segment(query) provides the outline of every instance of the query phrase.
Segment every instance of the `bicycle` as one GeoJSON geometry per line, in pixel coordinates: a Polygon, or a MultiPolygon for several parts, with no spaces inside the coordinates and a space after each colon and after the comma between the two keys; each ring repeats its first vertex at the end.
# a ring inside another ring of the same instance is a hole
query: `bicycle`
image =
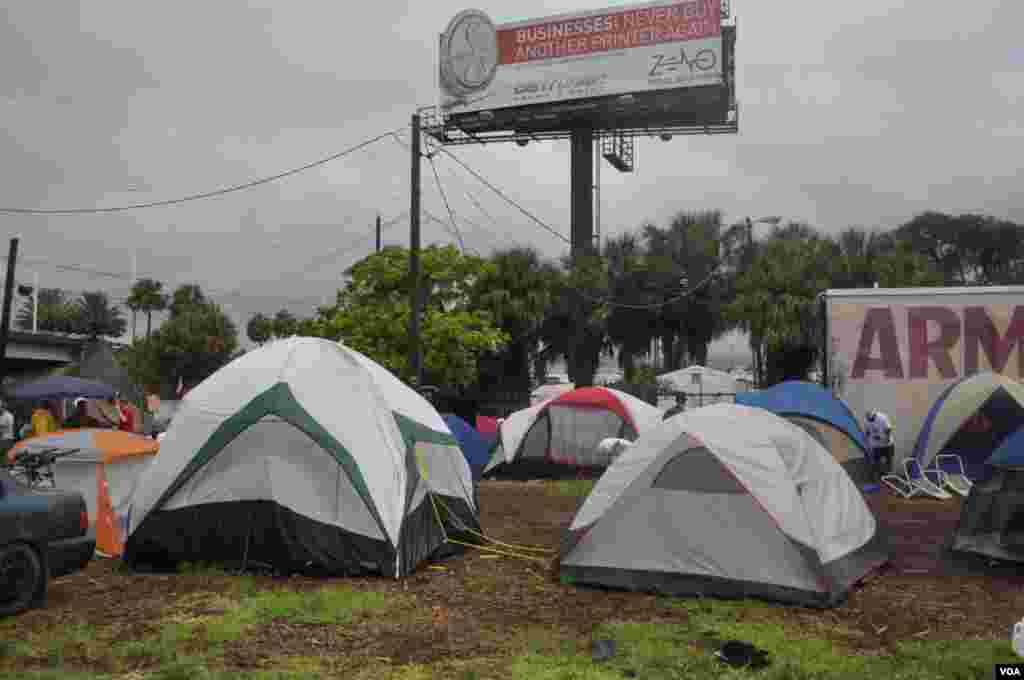
{"type": "Polygon", "coordinates": [[[38,450],[19,451],[15,456],[14,462],[8,465],[9,472],[19,481],[31,488],[55,488],[53,464],[57,459],[80,452],[80,448],[65,448],[56,447],[38,450]]]}

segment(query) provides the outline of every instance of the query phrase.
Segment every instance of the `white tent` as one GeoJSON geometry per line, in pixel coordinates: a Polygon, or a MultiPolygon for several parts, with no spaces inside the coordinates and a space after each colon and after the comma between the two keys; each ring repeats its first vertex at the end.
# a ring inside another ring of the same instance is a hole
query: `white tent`
{"type": "Polygon", "coordinates": [[[657,381],[666,385],[674,391],[687,393],[687,408],[693,408],[714,403],[731,403],[736,392],[740,390],[737,380],[734,376],[726,372],[711,368],[697,365],[688,367],[660,375],[657,381]]]}
{"type": "Polygon", "coordinates": [[[512,414],[500,426],[498,446],[483,474],[496,473],[503,476],[557,476],[576,473],[583,469],[602,469],[608,465],[620,449],[616,447],[598,447],[607,437],[631,440],[661,421],[662,415],[655,407],[629,394],[606,387],[577,388],[512,414]]]}
{"type": "Polygon", "coordinates": [[[238,358],[187,393],[161,445],[161,453],[141,477],[132,500],[125,560],[137,563],[192,561],[259,561],[287,570],[404,575],[443,549],[445,537],[461,528],[479,529],[469,467],[446,423],[426,400],[372,360],[340,344],[320,339],[294,337],[273,342],[238,358]]]}
{"type": "Polygon", "coordinates": [[[719,404],[678,415],[644,434],[611,464],[585,501],[568,530],[561,552],[561,574],[565,581],[682,595],[689,594],[728,597],[752,597],[830,607],[844,598],[853,584],[887,560],[886,550],[876,532],[878,524],[856,486],[828,452],[801,428],[763,409],[719,404]]]}

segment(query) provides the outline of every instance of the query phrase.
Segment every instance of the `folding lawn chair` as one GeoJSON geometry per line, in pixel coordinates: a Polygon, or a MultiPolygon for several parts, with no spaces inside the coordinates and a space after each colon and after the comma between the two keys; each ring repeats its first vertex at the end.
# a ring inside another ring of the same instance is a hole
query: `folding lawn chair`
{"type": "Polygon", "coordinates": [[[935,457],[935,469],[939,472],[943,485],[947,487],[956,493],[964,497],[968,496],[973,485],[972,481],[966,474],[962,459],[959,455],[953,454],[941,454],[935,457]],[[957,472],[950,472],[942,467],[942,460],[945,459],[955,463],[957,472]]]}
{"type": "Polygon", "coordinates": [[[911,498],[924,492],[915,484],[906,475],[897,473],[892,473],[881,476],[880,481],[898,495],[904,498],[911,498]]]}
{"type": "Polygon", "coordinates": [[[943,487],[945,479],[945,474],[942,470],[924,470],[915,458],[909,458],[904,461],[904,467],[907,480],[918,487],[921,492],[938,499],[945,500],[952,499],[952,495],[947,491],[943,487]],[[938,473],[934,482],[928,475],[930,471],[932,473],[938,473]],[[915,465],[918,474],[914,474],[915,465]]]}

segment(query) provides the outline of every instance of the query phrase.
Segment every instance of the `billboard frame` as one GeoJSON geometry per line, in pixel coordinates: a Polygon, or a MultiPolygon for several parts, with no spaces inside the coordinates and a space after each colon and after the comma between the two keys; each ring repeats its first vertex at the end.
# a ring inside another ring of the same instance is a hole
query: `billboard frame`
{"type": "Polygon", "coordinates": [[[597,135],[615,133],[630,136],[641,136],[738,134],[739,109],[735,94],[735,56],[736,24],[729,14],[729,2],[722,1],[721,27],[723,62],[722,83],[598,97],[510,107],[473,113],[449,114],[437,105],[418,109],[423,121],[423,131],[441,145],[459,145],[570,139],[573,129],[587,128],[597,135]]]}

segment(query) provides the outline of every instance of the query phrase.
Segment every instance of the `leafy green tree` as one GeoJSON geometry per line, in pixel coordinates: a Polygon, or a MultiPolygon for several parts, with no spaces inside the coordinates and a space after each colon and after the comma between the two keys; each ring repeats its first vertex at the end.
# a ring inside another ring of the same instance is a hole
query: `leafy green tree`
{"type": "MultiPolygon", "coordinates": [[[[55,288],[43,288],[38,291],[38,312],[39,316],[37,327],[39,331],[62,333],[74,333],[78,327],[79,309],[63,290],[55,288]]],[[[27,330],[31,330],[33,326],[33,300],[29,298],[23,302],[15,320],[17,327],[27,330]]]]}
{"type": "Polygon", "coordinates": [[[107,294],[101,291],[83,293],[76,303],[78,313],[76,321],[76,331],[88,335],[92,340],[102,336],[119,337],[125,332],[127,324],[118,306],[112,305],[107,294]]]}
{"type": "Polygon", "coordinates": [[[1008,221],[977,214],[951,215],[930,211],[918,215],[892,232],[893,239],[900,241],[909,241],[912,250],[925,256],[942,274],[945,285],[998,285],[1019,282],[1024,271],[1024,227],[1008,221]]]}
{"type": "Polygon", "coordinates": [[[145,314],[147,322],[146,337],[150,337],[152,333],[152,317],[154,312],[162,311],[167,308],[168,302],[167,297],[163,292],[163,286],[162,282],[149,278],[142,278],[135,282],[126,304],[132,311],[133,315],[132,321],[133,333],[135,326],[135,313],[140,312],[145,314]]]}
{"type": "MultiPolygon", "coordinates": [[[[472,308],[471,290],[474,282],[488,270],[489,264],[481,258],[463,255],[456,248],[432,246],[422,250],[421,265],[424,299],[420,328],[425,382],[444,387],[466,387],[477,381],[479,360],[486,353],[499,351],[510,338],[494,325],[489,313],[472,308]]],[[[335,305],[320,309],[314,321],[299,326],[311,335],[338,340],[372,358],[409,383],[415,382],[408,361],[411,345],[409,336],[411,280],[408,269],[408,254],[403,248],[389,247],[362,260],[347,271],[350,280],[338,294],[335,305]]]]}
{"type": "Polygon", "coordinates": [[[273,337],[282,338],[289,337],[296,334],[298,327],[298,322],[295,316],[287,310],[281,309],[276,314],[271,323],[271,329],[273,337]]]}
{"type": "Polygon", "coordinates": [[[163,381],[176,383],[180,379],[190,386],[200,382],[231,360],[238,349],[238,332],[236,326],[218,305],[208,300],[198,285],[187,285],[176,290],[173,297],[171,317],[146,339],[135,343],[126,353],[125,362],[137,383],[149,385],[163,381]]]}
{"type": "Polygon", "coordinates": [[[249,321],[246,327],[247,335],[251,341],[261,345],[271,339],[274,334],[273,320],[269,318],[261,313],[257,313],[249,321]]]}
{"type": "Polygon", "coordinates": [[[877,281],[881,287],[914,287],[943,286],[943,274],[923,255],[914,251],[911,245],[906,242],[899,242],[891,250],[878,257],[874,265],[877,273],[877,281]]]}

